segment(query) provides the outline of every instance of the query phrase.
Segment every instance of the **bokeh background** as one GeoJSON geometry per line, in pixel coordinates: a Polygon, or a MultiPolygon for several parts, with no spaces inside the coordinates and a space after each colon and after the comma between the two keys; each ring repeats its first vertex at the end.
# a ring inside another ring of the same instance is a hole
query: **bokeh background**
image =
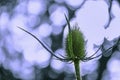
{"type": "Polygon", "coordinates": [[[102,43],[103,45],[102,49],[95,55],[103,54],[95,59],[85,62],[80,62],[81,74],[84,80],[120,80],[120,54],[119,50],[120,22],[120,4],[119,0],[0,0],[0,80],[75,80],[75,73],[73,63],[69,63],[58,60],[42,47],[35,39],[25,32],[19,29],[17,26],[21,27],[37,36],[41,40],[58,56],[62,55],[65,56],[66,54],[64,49],[65,43],[65,38],[68,32],[67,24],[65,18],[64,13],[68,17],[70,21],[71,27],[78,23],[80,29],[83,33],[86,41],[87,42],[86,47],[86,52],[88,57],[94,53],[102,43]],[[115,45],[114,49],[108,50],[110,51],[104,54],[103,52],[110,47],[115,45]]]}

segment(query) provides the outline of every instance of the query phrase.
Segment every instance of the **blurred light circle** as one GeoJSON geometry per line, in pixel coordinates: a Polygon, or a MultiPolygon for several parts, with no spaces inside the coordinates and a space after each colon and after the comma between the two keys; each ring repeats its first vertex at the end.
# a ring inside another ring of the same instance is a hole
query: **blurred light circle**
{"type": "Polygon", "coordinates": [[[48,25],[50,24],[45,23],[39,26],[41,27],[38,28],[40,36],[43,37],[47,37],[51,34],[52,30],[52,26],[48,25]]]}
{"type": "Polygon", "coordinates": [[[64,12],[66,14],[67,13],[67,9],[63,6],[59,7],[57,7],[55,11],[50,15],[50,19],[53,23],[53,24],[57,26],[61,26],[64,25],[66,20],[65,19],[64,12]]]}
{"type": "Polygon", "coordinates": [[[76,8],[77,7],[81,5],[81,3],[85,0],[65,0],[66,3],[71,6],[76,8]]]}
{"type": "Polygon", "coordinates": [[[44,4],[46,4],[41,1],[37,0],[30,0],[28,4],[28,11],[29,13],[37,15],[43,13],[44,11],[44,9],[46,9],[44,4]],[[43,9],[43,7],[44,7],[44,8],[43,9]]]}
{"type": "Polygon", "coordinates": [[[114,74],[115,73],[120,73],[120,61],[114,58],[115,59],[113,59],[108,63],[107,67],[110,72],[114,74]]]}
{"type": "Polygon", "coordinates": [[[59,72],[57,73],[61,73],[64,69],[63,70],[64,64],[62,61],[53,59],[51,62],[51,64],[50,64],[53,69],[57,71],[59,72]]]}

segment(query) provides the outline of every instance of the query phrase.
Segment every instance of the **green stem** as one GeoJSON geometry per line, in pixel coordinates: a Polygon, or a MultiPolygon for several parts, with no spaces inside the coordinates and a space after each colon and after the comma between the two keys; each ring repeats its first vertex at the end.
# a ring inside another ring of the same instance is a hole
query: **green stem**
{"type": "Polygon", "coordinates": [[[76,75],[77,80],[82,80],[81,76],[80,75],[80,69],[79,64],[79,60],[75,60],[74,63],[76,75]]]}

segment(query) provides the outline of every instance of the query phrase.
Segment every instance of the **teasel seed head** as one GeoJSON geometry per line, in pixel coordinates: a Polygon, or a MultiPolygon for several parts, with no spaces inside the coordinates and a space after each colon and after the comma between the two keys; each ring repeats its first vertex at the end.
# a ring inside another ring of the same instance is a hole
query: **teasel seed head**
{"type": "Polygon", "coordinates": [[[85,42],[83,34],[80,30],[78,26],[79,25],[75,25],[72,29],[70,29],[68,34],[66,38],[66,42],[65,45],[66,43],[65,47],[67,55],[68,58],[72,58],[73,60],[76,59],[81,59],[82,60],[85,56],[85,42]]]}

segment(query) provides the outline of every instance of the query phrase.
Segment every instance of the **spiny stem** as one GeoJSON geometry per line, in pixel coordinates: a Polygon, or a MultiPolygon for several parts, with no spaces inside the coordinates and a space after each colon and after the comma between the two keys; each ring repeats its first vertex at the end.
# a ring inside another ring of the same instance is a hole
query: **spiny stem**
{"type": "Polygon", "coordinates": [[[79,64],[79,60],[75,60],[74,63],[76,75],[77,80],[82,80],[81,76],[80,75],[80,69],[79,64]]]}

